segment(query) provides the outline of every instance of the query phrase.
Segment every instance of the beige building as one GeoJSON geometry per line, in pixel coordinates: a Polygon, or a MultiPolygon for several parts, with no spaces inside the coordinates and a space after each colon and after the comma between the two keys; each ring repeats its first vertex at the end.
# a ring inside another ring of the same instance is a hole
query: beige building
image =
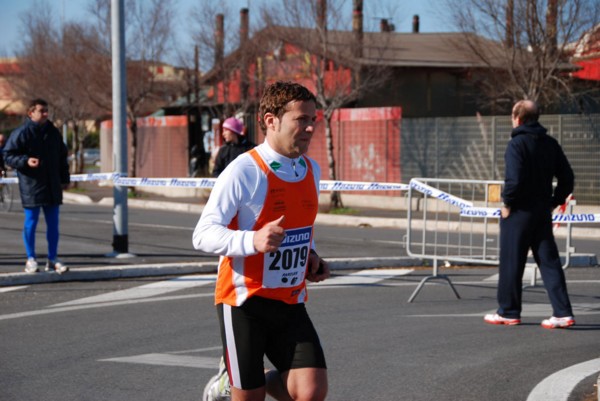
{"type": "Polygon", "coordinates": [[[0,58],[0,112],[15,115],[24,115],[26,106],[20,101],[17,98],[15,84],[15,82],[21,74],[21,71],[16,58],[0,58]]]}

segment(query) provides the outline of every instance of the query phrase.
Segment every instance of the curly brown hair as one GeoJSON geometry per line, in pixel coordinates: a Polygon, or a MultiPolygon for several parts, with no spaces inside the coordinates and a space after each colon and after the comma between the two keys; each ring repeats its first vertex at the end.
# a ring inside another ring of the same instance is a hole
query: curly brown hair
{"type": "Polygon", "coordinates": [[[287,110],[287,105],[293,101],[312,101],[316,103],[316,99],[315,95],[302,85],[297,83],[291,82],[278,81],[266,87],[260,101],[259,110],[259,124],[263,131],[266,132],[266,125],[264,121],[264,117],[266,113],[272,113],[280,119],[287,110]]]}

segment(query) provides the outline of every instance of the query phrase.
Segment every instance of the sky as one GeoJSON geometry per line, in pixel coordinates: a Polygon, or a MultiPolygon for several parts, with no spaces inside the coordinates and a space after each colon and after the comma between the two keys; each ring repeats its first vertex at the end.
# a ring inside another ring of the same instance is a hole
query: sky
{"type": "MultiPolygon", "coordinates": [[[[439,11],[445,0],[363,0],[364,30],[378,30],[380,18],[386,18],[395,25],[396,32],[410,32],[412,28],[412,18],[416,13],[420,18],[420,32],[439,32],[452,31],[451,23],[439,11]]],[[[23,34],[22,15],[38,6],[42,0],[0,0],[0,57],[14,57],[19,39],[23,34]]],[[[189,16],[193,8],[198,6],[205,2],[219,1],[226,4],[229,10],[235,10],[233,17],[236,24],[239,20],[239,10],[244,7],[249,8],[250,24],[253,28],[253,16],[258,16],[258,7],[262,4],[280,4],[279,0],[175,0],[178,6],[177,21],[176,25],[178,40],[185,43],[190,41],[190,25],[189,16]]],[[[51,16],[58,24],[60,21],[85,20],[89,0],[46,0],[55,12],[51,16]]],[[[351,16],[352,0],[346,0],[345,8],[351,16]]],[[[228,16],[226,15],[224,24],[228,25],[228,16]]]]}

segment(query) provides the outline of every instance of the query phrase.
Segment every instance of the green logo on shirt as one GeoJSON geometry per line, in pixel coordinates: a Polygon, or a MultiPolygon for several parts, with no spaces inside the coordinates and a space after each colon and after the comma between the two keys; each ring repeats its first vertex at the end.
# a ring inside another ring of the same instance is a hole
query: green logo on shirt
{"type": "Polygon", "coordinates": [[[278,162],[276,161],[272,161],[274,162],[270,163],[270,167],[275,171],[276,171],[280,168],[281,168],[282,165],[278,162]]]}

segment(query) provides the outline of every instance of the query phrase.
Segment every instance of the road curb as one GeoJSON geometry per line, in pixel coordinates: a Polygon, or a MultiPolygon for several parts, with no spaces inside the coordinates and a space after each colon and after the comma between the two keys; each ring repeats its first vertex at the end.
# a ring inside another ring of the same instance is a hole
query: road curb
{"type": "MultiPolygon", "coordinates": [[[[157,276],[194,274],[205,273],[216,273],[218,262],[197,262],[131,265],[89,267],[84,269],[72,269],[68,272],[61,275],[54,272],[43,272],[31,274],[23,272],[0,274],[0,286],[10,286],[39,284],[63,282],[101,280],[157,276]]],[[[330,266],[331,270],[340,270],[374,268],[393,267],[409,267],[422,265],[422,260],[406,257],[391,258],[338,258],[326,259],[330,266]]]]}
{"type": "Polygon", "coordinates": [[[206,262],[198,263],[192,262],[190,263],[154,264],[132,265],[106,266],[93,267],[82,269],[71,269],[68,273],[59,274],[55,272],[43,272],[31,274],[27,273],[10,273],[0,275],[0,286],[9,286],[38,284],[62,282],[100,280],[156,276],[165,275],[181,275],[199,273],[209,273],[216,272],[217,262],[206,262]]]}
{"type": "Polygon", "coordinates": [[[92,199],[89,196],[72,192],[67,191],[63,191],[63,202],[65,203],[86,204],[90,204],[94,203],[92,199]]]}
{"type": "MultiPolygon", "coordinates": [[[[32,274],[20,272],[0,274],[0,286],[10,286],[40,284],[62,282],[100,280],[157,276],[196,274],[205,273],[216,273],[218,262],[198,262],[126,265],[112,265],[92,267],[81,269],[75,268],[61,275],[54,272],[43,272],[32,274]]],[[[363,258],[325,258],[329,265],[331,270],[350,270],[378,268],[407,267],[421,267],[426,266],[427,259],[422,259],[410,257],[390,257],[372,258],[367,257],[363,258]]],[[[571,267],[586,267],[597,266],[596,255],[574,255],[571,259],[571,267]]],[[[455,265],[467,265],[459,263],[455,265]]]]}

